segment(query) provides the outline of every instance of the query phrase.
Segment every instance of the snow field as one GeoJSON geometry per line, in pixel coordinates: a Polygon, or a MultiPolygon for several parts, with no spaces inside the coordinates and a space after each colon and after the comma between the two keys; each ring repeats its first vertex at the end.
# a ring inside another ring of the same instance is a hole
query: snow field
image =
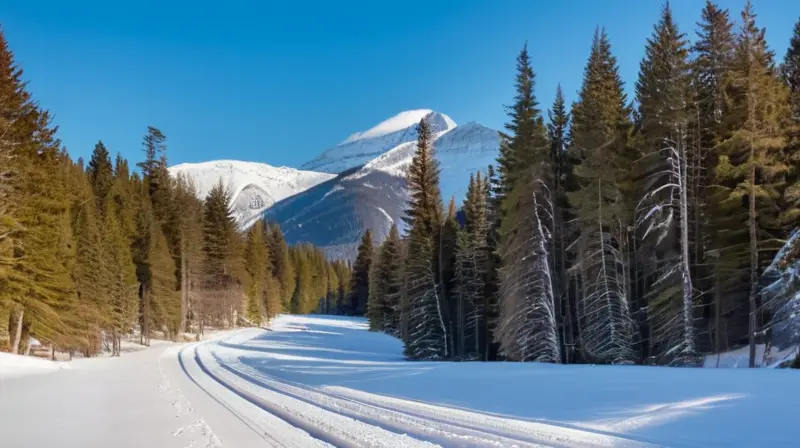
{"type": "Polygon", "coordinates": [[[225,338],[195,347],[198,359],[224,383],[230,383],[282,408],[318,429],[334,432],[348,441],[344,446],[420,446],[413,443],[431,443],[443,446],[688,446],[793,446],[791,410],[800,405],[800,394],[790,394],[800,378],[794,371],[781,370],[688,369],[634,366],[547,365],[532,363],[452,363],[408,362],[402,359],[402,343],[388,336],[367,331],[364,319],[315,316],[280,316],[265,333],[256,330],[233,339],[225,338]],[[767,424],[772,428],[786,428],[765,432],[757,428],[767,424]]]}

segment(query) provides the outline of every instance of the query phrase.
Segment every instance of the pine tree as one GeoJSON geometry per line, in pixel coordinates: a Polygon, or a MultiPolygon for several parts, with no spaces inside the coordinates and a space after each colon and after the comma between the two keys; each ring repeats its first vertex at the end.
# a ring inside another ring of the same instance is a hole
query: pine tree
{"type": "Polygon", "coordinates": [[[689,161],[695,148],[690,146],[688,105],[691,101],[688,49],[685,35],[680,33],[673,19],[668,3],[662,10],[661,17],[647,43],[636,87],[639,110],[639,125],[645,150],[642,199],[638,202],[636,223],[641,232],[642,248],[656,256],[652,257],[654,280],[648,287],[648,316],[654,337],[650,343],[663,345],[664,354],[677,364],[690,365],[697,362],[696,333],[694,321],[694,291],[692,278],[689,236],[690,217],[689,190],[694,181],[689,174],[689,161]]]}
{"type": "Polygon", "coordinates": [[[486,186],[479,171],[475,177],[471,175],[467,194],[464,204],[465,228],[458,231],[455,270],[456,285],[455,292],[459,300],[459,306],[456,315],[458,343],[458,355],[464,359],[479,359],[485,349],[482,331],[486,326],[487,314],[487,306],[485,292],[485,284],[488,272],[488,225],[486,211],[486,186]]]}
{"type": "Polygon", "coordinates": [[[568,256],[568,243],[571,239],[570,230],[568,225],[573,219],[567,196],[567,191],[574,191],[576,187],[572,174],[571,161],[568,157],[569,137],[569,126],[570,116],[567,110],[561,87],[559,84],[552,107],[548,112],[549,122],[547,127],[551,150],[550,159],[553,169],[552,177],[553,181],[552,191],[554,208],[552,245],[551,252],[553,259],[554,280],[553,284],[556,303],[556,315],[561,327],[561,349],[563,361],[569,363],[571,358],[568,348],[573,346],[573,315],[574,305],[570,297],[567,270],[570,263],[568,256]]]}
{"type": "Polygon", "coordinates": [[[107,258],[109,279],[109,296],[112,306],[111,317],[112,355],[120,356],[121,352],[121,344],[122,336],[130,332],[136,320],[138,305],[136,270],[131,253],[128,236],[119,224],[118,219],[115,213],[106,213],[102,226],[104,249],[107,258]]]}
{"type": "Polygon", "coordinates": [[[295,284],[295,275],[289,255],[289,250],[282,232],[277,224],[272,224],[269,234],[270,247],[269,252],[271,257],[273,273],[280,287],[280,296],[282,300],[284,310],[290,310],[290,301],[294,294],[295,284]]]}
{"type": "Polygon", "coordinates": [[[371,330],[380,331],[395,335],[398,325],[399,315],[398,303],[401,278],[398,277],[399,268],[398,264],[401,260],[400,247],[400,239],[397,227],[394,223],[386,239],[377,249],[375,259],[370,265],[369,280],[369,294],[366,314],[369,320],[371,330]]]}
{"type": "Polygon", "coordinates": [[[196,190],[192,182],[180,174],[175,181],[174,201],[177,209],[181,211],[178,215],[179,239],[179,257],[181,305],[179,331],[182,335],[186,330],[188,317],[193,306],[192,289],[201,273],[203,256],[203,202],[197,198],[196,190]]]}
{"type": "Polygon", "coordinates": [[[363,235],[358,249],[358,253],[353,268],[353,275],[351,280],[350,297],[350,313],[357,315],[363,315],[365,311],[369,295],[369,288],[370,282],[369,278],[370,268],[374,251],[373,246],[373,239],[371,230],[367,229],[363,235]]]}
{"type": "Polygon", "coordinates": [[[152,324],[144,335],[148,344],[153,330],[160,329],[169,340],[175,340],[179,324],[180,300],[174,275],[175,269],[174,261],[170,252],[167,240],[158,224],[154,222],[150,226],[150,244],[147,263],[150,269],[150,281],[145,292],[147,304],[149,309],[152,324]]]}
{"type": "Polygon", "coordinates": [[[579,163],[573,168],[580,188],[568,195],[576,215],[578,233],[576,261],[573,271],[579,276],[580,284],[578,313],[580,345],[585,358],[598,362],[631,363],[635,358],[633,348],[634,326],[630,311],[628,246],[632,207],[626,200],[631,191],[630,167],[636,158],[628,148],[628,137],[630,130],[630,110],[627,104],[615,57],[611,53],[610,43],[604,30],[596,30],[578,101],[572,107],[571,145],[569,151],[579,163]]]}
{"type": "Polygon", "coordinates": [[[101,347],[101,331],[111,326],[110,316],[112,309],[110,294],[111,284],[108,255],[103,244],[94,197],[90,185],[85,181],[83,173],[77,168],[77,183],[75,187],[81,194],[77,195],[72,212],[73,219],[72,230],[75,242],[76,258],[72,275],[77,297],[77,304],[80,315],[84,355],[88,357],[100,351],[101,347]]]}
{"type": "Polygon", "coordinates": [[[788,170],[785,158],[786,138],[785,131],[790,115],[788,89],[778,80],[772,54],[767,48],[763,30],[756,25],[752,6],[748,1],[742,13],[742,27],[738,36],[733,60],[726,82],[726,93],[731,102],[727,123],[730,132],[719,146],[719,161],[715,171],[715,176],[724,193],[723,204],[747,203],[747,236],[746,252],[749,256],[748,302],[749,312],[748,330],[750,349],[750,366],[755,367],[755,340],[758,329],[757,322],[760,274],[779,248],[769,244],[770,240],[786,238],[786,234],[776,233],[769,229],[779,228],[780,217],[776,205],[781,195],[781,182],[788,170]]]}
{"type": "Polygon", "coordinates": [[[695,97],[693,124],[697,130],[696,144],[697,156],[691,165],[696,183],[692,187],[693,220],[692,239],[695,262],[693,275],[700,291],[706,295],[704,302],[708,305],[713,304],[713,317],[711,325],[715,352],[720,352],[727,337],[723,335],[723,302],[740,286],[732,285],[733,291],[725,291],[721,282],[713,279],[734,278],[727,266],[729,257],[721,256],[727,245],[721,236],[733,228],[736,217],[718,206],[720,192],[713,186],[713,172],[718,160],[716,148],[724,136],[723,124],[728,108],[725,91],[725,79],[730,68],[733,53],[734,39],[728,12],[708,0],[702,12],[702,21],[698,24],[697,39],[693,47],[695,58],[692,64],[692,73],[695,97]]]}
{"type": "Polygon", "coordinates": [[[100,140],[95,147],[88,165],[87,171],[96,202],[96,208],[101,214],[105,214],[105,207],[108,203],[108,199],[111,194],[114,183],[114,169],[110,159],[109,152],[100,140]]]}
{"type": "Polygon", "coordinates": [[[49,113],[37,107],[22,80],[22,71],[16,64],[4,36],[0,32],[0,116],[4,120],[3,144],[7,145],[13,177],[9,178],[10,188],[6,213],[15,217],[15,222],[7,221],[16,231],[7,236],[5,277],[0,294],[0,308],[12,310],[11,351],[18,352],[23,327],[28,329],[30,335],[42,341],[63,345],[71,342],[67,334],[71,329],[67,321],[75,317],[75,300],[69,265],[74,255],[68,210],[69,194],[66,189],[64,174],[65,161],[55,137],[55,128],[51,127],[49,113]]]}
{"type": "Polygon", "coordinates": [[[263,229],[263,223],[257,222],[247,231],[247,243],[245,253],[245,265],[248,275],[247,281],[245,285],[247,297],[247,305],[245,311],[246,316],[252,323],[259,324],[264,320],[266,313],[262,308],[264,304],[263,297],[266,287],[269,261],[267,247],[264,240],[263,229]]]}
{"type": "Polygon", "coordinates": [[[407,314],[408,330],[405,348],[405,355],[412,359],[437,359],[450,356],[448,349],[451,345],[445,316],[447,305],[441,296],[441,285],[437,283],[436,258],[436,241],[442,225],[442,205],[439,187],[439,176],[438,165],[433,152],[432,135],[429,123],[424,119],[418,124],[418,137],[416,150],[407,174],[407,182],[410,199],[409,208],[404,219],[409,228],[406,274],[406,286],[408,305],[407,314]]]}

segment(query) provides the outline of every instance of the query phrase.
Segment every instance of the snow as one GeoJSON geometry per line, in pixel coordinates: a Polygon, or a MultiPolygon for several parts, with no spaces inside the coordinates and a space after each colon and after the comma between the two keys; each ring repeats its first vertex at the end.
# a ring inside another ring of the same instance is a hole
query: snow
{"type": "Polygon", "coordinates": [[[219,160],[207,162],[178,164],[169,168],[171,175],[184,174],[194,181],[198,197],[205,198],[209,191],[221,181],[231,192],[231,207],[240,226],[244,226],[276,202],[306,190],[336,176],[332,174],[299,170],[287,167],[276,167],[262,163],[227,160],[219,160]]]}
{"type": "Polygon", "coordinates": [[[387,220],[390,224],[393,224],[394,222],[393,218],[382,208],[380,207],[376,207],[376,209],[382,213],[382,214],[387,220]]]}
{"type": "MultiPolygon", "coordinates": [[[[457,206],[465,198],[470,174],[480,171],[485,175],[488,165],[495,164],[499,149],[499,136],[497,131],[475,123],[469,123],[438,133],[434,137],[435,154],[440,166],[440,188],[445,204],[452,196],[457,202],[457,206]]],[[[375,171],[380,171],[403,178],[416,150],[416,141],[401,144],[370,161],[357,171],[346,178],[357,179],[375,171]]]]}
{"type": "Polygon", "coordinates": [[[325,151],[314,159],[303,165],[302,169],[332,173],[339,173],[365,164],[384,153],[403,144],[416,141],[417,137],[416,126],[423,117],[427,116],[435,132],[444,132],[456,128],[456,123],[449,117],[441,113],[425,109],[402,112],[391,118],[366,131],[355,133],[339,144],[325,151]]]}
{"type": "Polygon", "coordinates": [[[369,332],[364,319],[315,316],[281,316],[271,325],[271,331],[253,331],[234,340],[226,339],[194,347],[197,359],[224,382],[241,389],[311,425],[319,424],[320,436],[340,446],[411,446],[422,441],[448,446],[745,446],[789,446],[794,439],[793,411],[800,403],[800,395],[791,393],[799,379],[797,371],[769,369],[736,370],[625,366],[552,365],[533,363],[487,363],[405,362],[401,342],[387,335],[369,332]],[[412,438],[396,440],[396,434],[404,434],[412,438]]]}
{"type": "Polygon", "coordinates": [[[48,373],[71,368],[68,363],[56,362],[41,358],[32,356],[26,356],[0,352],[0,379],[4,379],[36,374],[48,373]]]}
{"type": "MultiPolygon", "coordinates": [[[[419,109],[415,110],[404,111],[382,122],[370,129],[362,132],[357,132],[352,135],[343,141],[342,144],[350,143],[359,140],[381,137],[394,132],[417,125],[424,117],[435,112],[429,109],[419,109]]],[[[454,121],[445,115],[443,116],[447,122],[449,128],[457,126],[454,121]]]]}
{"type": "MultiPolygon", "coordinates": [[[[749,346],[745,346],[719,354],[709,354],[704,357],[703,367],[710,368],[749,368],[749,346]]],[[[776,367],[786,361],[791,361],[798,352],[798,348],[793,346],[782,349],[773,346],[765,358],[765,344],[757,344],[755,361],[756,367],[776,367]]]]}
{"type": "Polygon", "coordinates": [[[266,329],[253,328],[217,333],[201,342],[155,346],[117,358],[94,358],[71,363],[75,368],[51,374],[0,379],[0,427],[4,447],[43,446],[76,447],[90,446],[229,447],[271,446],[300,447],[401,447],[472,446],[643,447],[658,446],[709,447],[793,446],[796,436],[794,410],[800,406],[800,394],[795,393],[799,372],[786,369],[713,369],[625,366],[556,365],[535,363],[409,362],[402,357],[402,342],[384,334],[368,332],[366,319],[328,316],[280,316],[266,329]]]}

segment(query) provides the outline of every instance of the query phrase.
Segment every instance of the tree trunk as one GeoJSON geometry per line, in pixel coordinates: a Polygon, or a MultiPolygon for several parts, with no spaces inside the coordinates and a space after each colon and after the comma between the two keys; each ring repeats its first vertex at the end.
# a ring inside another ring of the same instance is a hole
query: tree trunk
{"type": "Polygon", "coordinates": [[[188,305],[188,280],[186,248],[186,243],[185,238],[181,234],[181,293],[180,316],[178,331],[178,333],[181,337],[185,333],[186,325],[186,320],[188,305]]]}
{"type": "MultiPolygon", "coordinates": [[[[751,162],[750,179],[749,208],[749,217],[748,222],[750,241],[750,282],[749,305],[749,368],[755,367],[755,359],[756,355],[755,344],[756,322],[758,286],[757,282],[758,278],[758,245],[757,240],[755,194],[755,166],[751,162]]],[[[754,154],[754,149],[751,143],[751,161],[753,160],[754,154]]]]}
{"type": "Polygon", "coordinates": [[[687,182],[688,178],[687,171],[688,170],[686,145],[681,138],[681,156],[679,173],[681,190],[680,195],[681,219],[680,223],[681,229],[681,243],[682,259],[681,263],[683,295],[683,314],[685,353],[688,357],[694,358],[696,354],[694,325],[693,318],[693,289],[690,264],[689,236],[687,182]]]}
{"type": "Polygon", "coordinates": [[[17,319],[16,324],[15,334],[14,338],[12,342],[11,353],[18,354],[21,340],[23,323],[24,313],[24,309],[20,308],[17,319]]]}

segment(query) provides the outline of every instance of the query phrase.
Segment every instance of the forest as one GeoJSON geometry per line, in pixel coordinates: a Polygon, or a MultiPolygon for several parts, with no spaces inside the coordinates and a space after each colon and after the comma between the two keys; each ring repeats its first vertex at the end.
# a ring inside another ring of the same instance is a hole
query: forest
{"type": "Polygon", "coordinates": [[[367,236],[354,266],[355,276],[367,276],[367,284],[354,291],[366,298],[370,328],[403,338],[408,359],[497,360],[608,364],[699,366],[703,355],[749,345],[749,366],[755,366],[755,344],[770,344],[773,330],[789,330],[789,343],[800,343],[800,302],[796,275],[779,288],[764,273],[797,266],[800,241],[792,231],[798,228],[800,188],[800,20],[782,63],[777,64],[750,1],[744,6],[737,26],[728,12],[708,0],[702,9],[692,43],[676,22],[667,3],[645,44],[633,100],[627,97],[610,40],[603,27],[595,31],[577,100],[568,107],[560,87],[545,116],[536,99],[535,65],[524,46],[517,59],[515,87],[496,165],[471,176],[467,198],[458,208],[452,199],[445,213],[439,187],[439,173],[428,123],[421,121],[415,155],[407,174],[410,201],[402,237],[396,227],[373,255],[367,236]]]}
{"type": "Polygon", "coordinates": [[[407,170],[408,202],[405,220],[396,224],[382,243],[366,231],[355,260],[332,260],[311,244],[288,246],[278,225],[261,220],[246,231],[237,228],[229,209],[230,194],[221,183],[200,200],[189,178],[171,176],[167,168],[167,136],[154,126],[144,130],[142,159],[133,165],[98,142],[89,161],[72,159],[58,138],[51,114],[34,101],[8,43],[0,32],[0,350],[26,354],[33,339],[62,352],[92,356],[105,350],[118,355],[122,339],[135,335],[143,345],[155,337],[173,340],[201,337],[206,328],[262,325],[281,312],[367,315],[371,329],[403,339],[408,359],[697,366],[704,355],[750,345],[750,366],[755,366],[755,344],[770,344],[772,330],[799,316],[795,285],[776,294],[768,293],[765,273],[771,265],[794,266],[800,258],[800,238],[790,238],[800,222],[800,20],[781,63],[768,46],[752,5],[746,4],[736,24],[730,13],[708,0],[699,15],[692,40],[675,21],[667,3],[646,42],[633,97],[628,99],[609,37],[603,28],[595,29],[577,100],[568,106],[559,86],[554,103],[544,111],[536,99],[535,65],[524,46],[516,61],[515,97],[506,108],[508,115],[496,164],[472,175],[465,201],[444,207],[430,125],[421,120],[415,155],[407,170]]]}
{"type": "Polygon", "coordinates": [[[350,302],[350,265],[342,261],[328,261],[320,250],[308,244],[288,246],[278,225],[260,220],[245,232],[238,230],[229,208],[230,194],[221,182],[203,200],[198,199],[190,179],[170,176],[167,167],[167,137],[158,129],[150,126],[142,140],[143,158],[134,169],[118,154],[113,162],[109,150],[101,141],[96,144],[89,161],[73,161],[59,141],[49,113],[34,102],[6,41],[0,36],[0,233],[0,350],[29,354],[33,338],[55,351],[92,356],[105,350],[119,356],[122,339],[134,335],[146,346],[152,337],[173,340],[201,337],[207,327],[222,328],[263,324],[279,313],[338,312],[355,313],[365,305],[350,302]]]}

